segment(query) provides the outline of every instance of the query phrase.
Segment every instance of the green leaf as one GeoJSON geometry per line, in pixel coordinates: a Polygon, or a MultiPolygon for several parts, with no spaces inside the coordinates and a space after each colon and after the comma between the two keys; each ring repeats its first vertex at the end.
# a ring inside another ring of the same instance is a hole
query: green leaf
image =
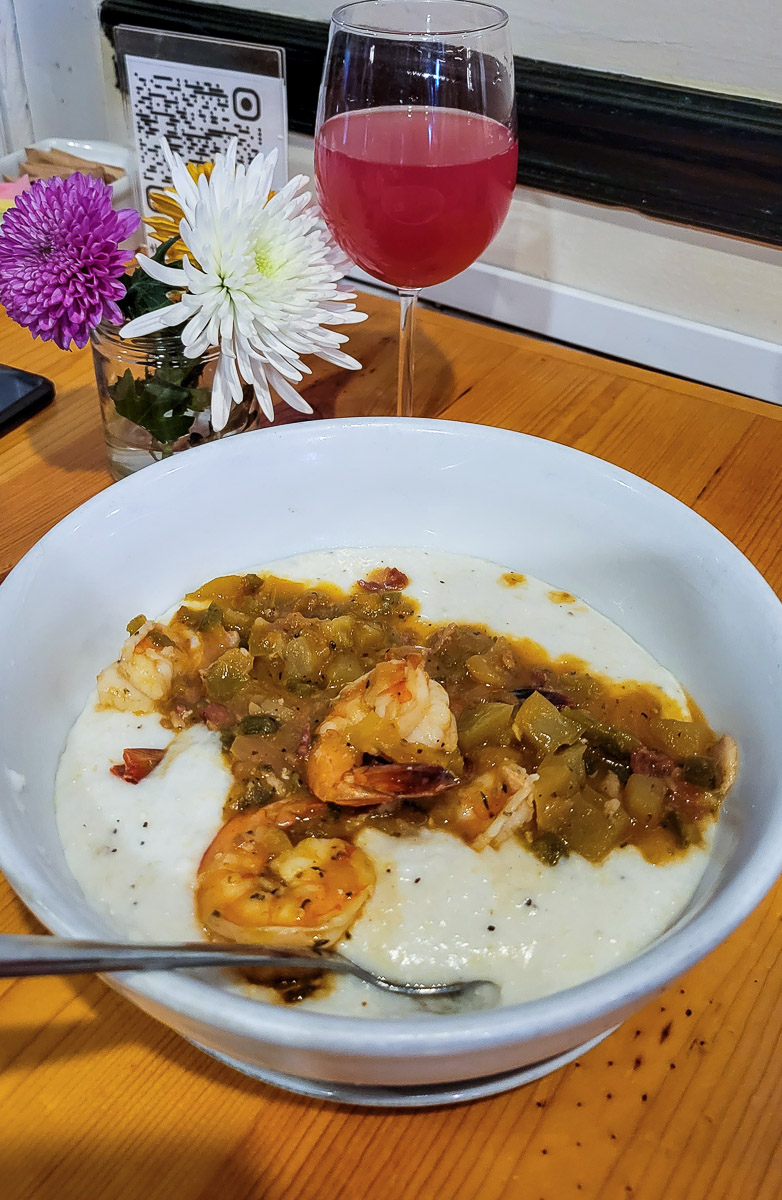
{"type": "Polygon", "coordinates": [[[209,388],[187,385],[186,381],[199,379],[204,364],[199,359],[193,362],[179,363],[164,362],[155,373],[143,378],[136,378],[129,369],[108,388],[118,414],[147,430],[159,443],[169,445],[188,433],[196,415],[208,407],[211,397],[209,388]]]}
{"type": "MultiPolygon", "coordinates": [[[[135,271],[122,275],[120,282],[125,286],[125,296],[117,302],[127,322],[170,303],[169,293],[178,289],[151,278],[141,267],[136,267],[135,271]]],[[[174,236],[160,245],[152,256],[153,261],[163,263],[168,250],[178,238],[174,236]]],[[[181,268],[181,264],[168,264],[168,265],[181,268]]],[[[183,288],[185,282],[183,273],[183,288]]]]}

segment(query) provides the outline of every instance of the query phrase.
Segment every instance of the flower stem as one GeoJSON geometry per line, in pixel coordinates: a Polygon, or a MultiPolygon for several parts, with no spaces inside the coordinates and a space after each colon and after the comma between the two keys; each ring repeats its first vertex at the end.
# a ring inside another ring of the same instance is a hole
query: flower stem
{"type": "Polygon", "coordinates": [[[415,328],[416,303],[418,296],[418,289],[399,289],[400,309],[400,323],[397,410],[397,416],[413,416],[414,342],[415,328]]]}

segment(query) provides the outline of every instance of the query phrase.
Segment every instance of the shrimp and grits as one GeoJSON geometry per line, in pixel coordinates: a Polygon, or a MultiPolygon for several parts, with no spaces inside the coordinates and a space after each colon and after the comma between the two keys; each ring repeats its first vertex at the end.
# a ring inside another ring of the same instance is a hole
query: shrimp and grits
{"type": "MultiPolygon", "coordinates": [[[[70,735],[58,770],[56,798],[59,828],[70,867],[88,898],[124,934],[139,941],[208,938],[290,947],[334,948],[377,973],[416,983],[466,976],[494,979],[506,1004],[550,994],[625,962],[670,926],[688,903],[707,864],[714,820],[736,774],[736,743],[713,732],[673,677],[618,627],[569,594],[491,563],[438,551],[395,549],[317,551],[239,575],[219,577],[190,593],[162,619],[133,618],[116,662],[107,667],[70,735]]],[[[324,1012],[401,1017],[419,1012],[413,1001],[376,992],[354,979],[324,975],[322,979],[225,982],[272,1002],[297,1002],[324,1012]]]]}

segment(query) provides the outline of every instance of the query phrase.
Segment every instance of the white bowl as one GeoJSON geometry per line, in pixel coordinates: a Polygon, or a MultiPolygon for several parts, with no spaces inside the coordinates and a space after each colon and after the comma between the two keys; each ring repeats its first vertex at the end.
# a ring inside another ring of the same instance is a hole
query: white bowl
{"type": "Polygon", "coordinates": [[[368,420],[313,421],[234,437],[152,466],[99,494],[59,524],[36,545],[0,587],[0,654],[5,684],[0,702],[0,865],[29,908],[56,934],[100,938],[113,932],[86,902],[66,865],[54,821],[53,784],[59,753],[99,669],[115,657],[128,618],[136,612],[159,613],[202,580],[295,553],[336,546],[408,545],[434,547],[490,559],[573,592],[622,626],[674,673],[700,703],[712,725],[737,737],[742,759],[740,778],[720,818],[711,865],[692,902],[675,927],[634,960],[600,977],[541,1000],[481,1014],[391,1021],[360,1020],[260,1004],[182,974],[127,975],[111,981],[133,1001],[196,1043],[252,1072],[308,1090],[360,1098],[363,1088],[409,1087],[411,1096],[463,1097],[469,1090],[441,1086],[501,1074],[511,1082],[541,1072],[530,1065],[568,1052],[612,1028],[723,940],[758,903],[782,870],[782,809],[778,741],[782,693],[782,608],[767,584],[737,549],[701,518],[660,490],[606,463],[552,443],[504,431],[449,422],[368,420]],[[314,1081],[335,1081],[332,1091],[314,1081]]]}

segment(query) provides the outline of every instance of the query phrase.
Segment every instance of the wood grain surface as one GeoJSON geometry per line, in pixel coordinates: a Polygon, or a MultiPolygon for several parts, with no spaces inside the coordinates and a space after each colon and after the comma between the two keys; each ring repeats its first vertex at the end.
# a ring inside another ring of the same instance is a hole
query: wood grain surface
{"type": "MultiPolygon", "coordinates": [[[[301,1099],[255,1083],[213,1062],[93,978],[0,981],[0,1199],[7,1200],[360,1200],[375,1196],[406,1200],[778,1200],[782,1193],[779,1129],[782,1104],[782,890],[779,886],[725,944],[593,1051],[542,1081],[500,1097],[459,1107],[405,1112],[355,1109],[301,1099]]],[[[736,543],[779,591],[782,580],[782,409],[438,313],[423,312],[420,319],[416,385],[419,414],[507,426],[593,452],[658,484],[696,509],[736,543]]],[[[54,378],[58,395],[50,408],[0,435],[0,578],[52,524],[109,483],[89,351],[65,354],[31,339],[0,316],[3,361],[54,378]]],[[[350,349],[366,364],[360,374],[318,369],[303,390],[321,416],[390,411],[396,366],[396,311],[390,301],[362,297],[371,319],[354,331],[350,349]]],[[[0,931],[43,932],[0,878],[0,931]]]]}

